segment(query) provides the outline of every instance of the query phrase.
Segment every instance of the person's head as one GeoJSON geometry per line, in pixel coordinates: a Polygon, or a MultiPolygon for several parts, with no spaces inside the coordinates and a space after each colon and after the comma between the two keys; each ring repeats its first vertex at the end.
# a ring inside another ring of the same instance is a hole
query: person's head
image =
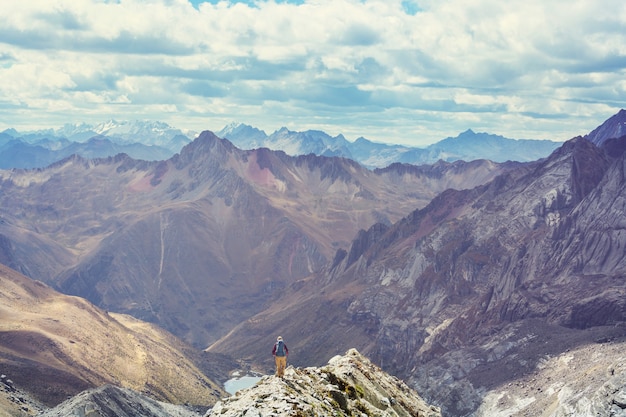
{"type": "Polygon", "coordinates": [[[284,339],[280,336],[278,336],[277,339],[277,341],[281,341],[284,339]]]}

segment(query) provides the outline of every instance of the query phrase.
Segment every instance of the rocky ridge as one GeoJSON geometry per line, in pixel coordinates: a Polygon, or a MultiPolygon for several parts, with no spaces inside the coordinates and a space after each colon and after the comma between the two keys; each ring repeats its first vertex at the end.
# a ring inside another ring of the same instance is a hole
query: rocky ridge
{"type": "Polygon", "coordinates": [[[64,417],[68,416],[87,417],[197,417],[199,414],[193,410],[184,406],[157,401],[149,397],[127,388],[122,388],[111,385],[105,385],[100,387],[84,391],[53,408],[43,412],[37,417],[64,417]]]}
{"type": "Polygon", "coordinates": [[[439,409],[426,403],[418,394],[397,378],[385,373],[355,349],[350,349],[345,354],[332,357],[326,366],[320,367],[296,368],[289,365],[283,379],[273,376],[265,376],[253,387],[239,391],[234,395],[218,402],[206,413],[205,417],[276,416],[385,416],[437,417],[442,415],[439,409]]]}
{"type": "Polygon", "coordinates": [[[23,390],[15,384],[8,374],[0,374],[0,417],[27,416],[38,414],[47,408],[38,401],[29,393],[23,390]]]}

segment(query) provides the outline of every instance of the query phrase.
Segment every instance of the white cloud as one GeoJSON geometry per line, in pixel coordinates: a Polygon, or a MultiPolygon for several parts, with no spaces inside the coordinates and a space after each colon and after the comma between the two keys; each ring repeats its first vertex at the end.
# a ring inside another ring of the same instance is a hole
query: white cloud
{"type": "Polygon", "coordinates": [[[322,128],[334,134],[422,145],[470,128],[511,136],[563,139],[587,132],[626,104],[626,5],[616,0],[605,0],[600,7],[594,0],[515,0],[507,2],[496,0],[424,0],[420,2],[395,0],[308,0],[298,4],[261,0],[250,5],[233,2],[201,3],[196,9],[186,0],[32,0],[3,4],[0,32],[0,127],[32,128],[37,122],[59,126],[66,122],[97,122],[110,118],[175,120],[178,127],[217,130],[230,120],[238,120],[271,131],[285,125],[293,129],[322,128]]]}

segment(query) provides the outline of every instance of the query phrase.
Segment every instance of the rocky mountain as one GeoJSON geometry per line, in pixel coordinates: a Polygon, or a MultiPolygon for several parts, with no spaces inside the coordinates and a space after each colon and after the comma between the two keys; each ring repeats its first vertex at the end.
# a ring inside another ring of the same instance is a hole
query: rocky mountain
{"type": "Polygon", "coordinates": [[[609,139],[618,138],[626,135],[626,110],[622,109],[587,135],[586,138],[593,143],[597,145],[600,145],[609,139]]]}
{"type": "Polygon", "coordinates": [[[105,159],[88,160],[74,156],[44,169],[0,171],[0,261],[25,275],[45,282],[66,293],[80,296],[107,310],[126,313],[157,324],[198,347],[205,347],[274,301],[289,286],[326,266],[338,248],[347,248],[356,232],[378,222],[390,225],[447,188],[472,188],[515,166],[484,161],[445,163],[420,167],[399,164],[373,172],[348,159],[313,156],[292,157],[266,149],[244,151],[206,131],[174,157],[162,162],[137,161],[123,155],[105,159]]]}
{"type": "Polygon", "coordinates": [[[284,379],[273,376],[265,376],[254,387],[239,391],[235,395],[218,402],[204,417],[222,416],[227,417],[235,417],[248,414],[259,415],[298,416],[321,416],[328,415],[351,416],[375,415],[436,417],[442,415],[439,409],[426,403],[419,395],[402,381],[387,374],[354,349],[350,349],[344,355],[332,357],[325,366],[300,368],[287,367],[284,379]]]}
{"type": "Polygon", "coordinates": [[[39,281],[31,280],[0,264],[0,368],[2,372],[0,398],[0,415],[29,415],[58,404],[65,399],[86,389],[112,384],[128,387],[160,400],[178,404],[186,403],[208,407],[224,394],[220,384],[207,377],[205,370],[209,368],[210,357],[197,354],[188,346],[156,326],[142,322],[129,316],[103,311],[83,299],[60,294],[39,281]]]}
{"type": "Polygon", "coordinates": [[[626,243],[623,229],[626,195],[626,137],[605,141],[600,148],[580,136],[569,141],[545,159],[506,172],[489,183],[470,190],[447,190],[393,225],[377,224],[357,235],[348,251],[339,249],[327,269],[290,287],[279,302],[242,324],[210,347],[209,351],[226,351],[262,363],[267,360],[254,345],[262,344],[265,335],[280,332],[298,355],[294,363],[319,363],[323,355],[353,345],[389,372],[404,378],[430,402],[442,407],[444,415],[492,415],[495,408],[509,415],[569,415],[565,410],[576,409],[579,416],[596,409],[622,408],[626,339],[626,243]],[[568,380],[568,372],[581,378],[575,382],[568,380]],[[580,367],[568,370],[567,363],[576,363],[580,367]],[[600,395],[588,387],[595,387],[608,395],[600,395]],[[593,361],[584,361],[593,352],[593,361]]]}
{"type": "Polygon", "coordinates": [[[451,162],[458,160],[470,161],[480,159],[486,159],[498,162],[512,161],[527,162],[545,157],[562,144],[554,141],[521,139],[516,140],[486,133],[478,133],[468,130],[453,138],[449,137],[424,148],[420,148],[371,142],[362,137],[353,142],[347,141],[343,135],[332,137],[324,132],[311,130],[303,132],[296,132],[283,128],[269,135],[259,129],[243,124],[233,123],[223,128],[217,135],[228,139],[242,149],[252,149],[262,147],[283,151],[291,155],[303,155],[311,153],[326,156],[338,156],[352,159],[369,168],[381,168],[396,163],[405,163],[419,165],[435,163],[440,160],[451,162]]]}

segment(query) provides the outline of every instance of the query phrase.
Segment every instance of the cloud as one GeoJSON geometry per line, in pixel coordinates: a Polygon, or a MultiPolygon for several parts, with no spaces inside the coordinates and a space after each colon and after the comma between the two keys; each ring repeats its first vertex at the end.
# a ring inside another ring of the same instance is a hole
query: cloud
{"type": "Polygon", "coordinates": [[[107,118],[175,120],[183,128],[218,130],[229,121],[238,120],[271,131],[285,125],[293,129],[323,128],[333,134],[343,134],[422,145],[470,128],[516,137],[565,139],[589,131],[626,104],[626,6],[622,1],[606,0],[601,7],[594,0],[514,0],[507,2],[496,0],[310,0],[300,1],[76,0],[35,0],[3,4],[3,24],[0,28],[0,98],[0,105],[5,111],[0,127],[30,127],[34,120],[59,126],[67,122],[99,122],[107,118]]]}

